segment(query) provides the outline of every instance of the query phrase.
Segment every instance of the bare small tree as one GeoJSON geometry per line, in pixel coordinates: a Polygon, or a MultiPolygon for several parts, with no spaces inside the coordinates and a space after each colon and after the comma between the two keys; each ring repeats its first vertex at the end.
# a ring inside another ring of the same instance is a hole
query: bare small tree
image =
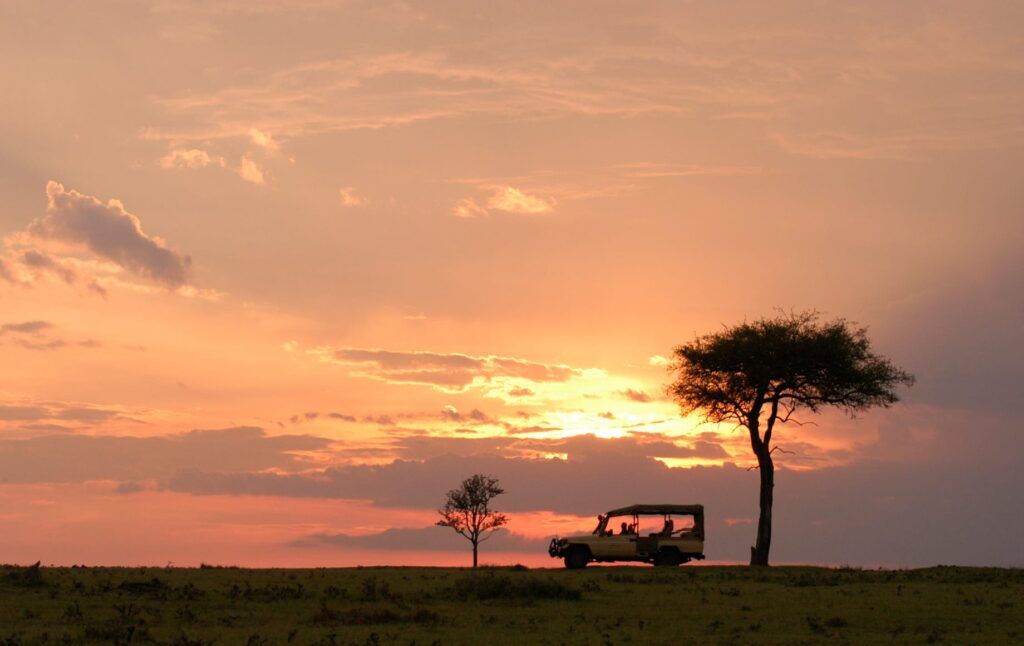
{"type": "Polygon", "coordinates": [[[772,439],[776,424],[786,424],[798,410],[814,413],[833,406],[851,415],[875,407],[888,407],[898,401],[896,387],[912,385],[914,377],[873,351],[865,329],[855,327],[843,319],[823,322],[816,312],[802,312],[745,323],[700,337],[674,349],[675,361],[671,367],[677,377],[668,392],[685,413],[700,411],[706,421],[717,423],[730,422],[747,430],[760,474],[759,518],[755,545],[751,549],[750,565],[768,565],[771,540],[774,472],[772,439]]]}
{"type": "Polygon", "coordinates": [[[477,568],[479,543],[488,539],[496,529],[508,524],[508,517],[490,507],[491,500],[505,491],[499,486],[498,480],[489,476],[477,474],[465,479],[459,487],[448,492],[444,505],[437,511],[442,518],[436,522],[438,526],[449,527],[472,543],[473,567],[477,568]]]}

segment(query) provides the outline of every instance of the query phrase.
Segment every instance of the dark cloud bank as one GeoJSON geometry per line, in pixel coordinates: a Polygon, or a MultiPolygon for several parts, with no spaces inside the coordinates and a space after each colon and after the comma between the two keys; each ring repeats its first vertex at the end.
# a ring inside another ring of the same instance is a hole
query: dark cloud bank
{"type": "MultiPolygon", "coordinates": [[[[136,480],[165,479],[184,469],[210,470],[225,474],[258,471],[271,468],[290,470],[302,467],[302,461],[290,452],[322,449],[330,445],[330,440],[305,435],[267,436],[259,428],[239,427],[229,429],[197,430],[181,434],[155,437],[95,436],[77,434],[45,435],[24,439],[0,439],[0,483],[81,482],[91,480],[136,480]]],[[[10,419],[26,419],[49,414],[41,407],[0,408],[0,415],[10,419]]]]}
{"type": "MultiPolygon", "coordinates": [[[[782,471],[778,476],[775,516],[775,557],[781,561],[908,565],[939,563],[1023,564],[1018,541],[1024,530],[1016,498],[1024,483],[1017,469],[983,470],[972,464],[911,465],[872,461],[856,465],[801,472],[782,471]]],[[[507,490],[500,507],[506,511],[546,510],[575,514],[591,514],[633,502],[699,502],[708,506],[710,558],[742,561],[752,538],[758,475],[736,466],[671,469],[649,458],[542,460],[444,456],[422,461],[400,461],[384,466],[357,466],[329,469],[313,475],[229,474],[192,470],[178,473],[167,482],[168,489],[195,494],[223,494],[368,499],[382,506],[435,507],[444,491],[461,478],[478,470],[498,476],[507,490]]]]}
{"type": "MultiPolygon", "coordinates": [[[[350,465],[311,470],[298,451],[330,452],[343,461],[348,449],[325,438],[306,435],[269,436],[259,429],[242,427],[149,438],[64,434],[0,441],[0,473],[6,483],[119,481],[119,492],[128,495],[155,485],[169,491],[193,495],[230,495],[369,500],[379,506],[386,522],[388,507],[435,509],[446,491],[471,473],[484,472],[499,477],[507,490],[498,508],[511,514],[541,510],[585,516],[633,502],[700,502],[707,506],[709,559],[743,562],[755,530],[751,523],[756,511],[757,473],[738,466],[670,469],[651,456],[721,456],[721,446],[707,440],[680,447],[661,438],[628,437],[609,441],[586,436],[564,440],[522,440],[536,449],[568,454],[568,459],[531,459],[508,457],[511,438],[397,438],[394,448],[403,458],[384,465],[350,465]]],[[[990,418],[989,425],[966,429],[956,421],[937,428],[936,450],[919,459],[886,459],[884,450],[865,450],[857,463],[808,471],[781,470],[777,477],[774,558],[781,562],[903,566],[937,564],[1024,565],[1020,544],[1024,523],[1018,508],[1024,477],[1016,458],[1024,448],[1020,425],[1012,418],[990,418]]],[[[434,530],[393,530],[370,538],[328,534],[307,537],[295,546],[380,547],[379,540],[396,549],[462,548],[434,530]]],[[[491,550],[543,549],[532,540],[510,535],[494,542],[491,550]]],[[[38,411],[8,408],[7,417],[32,417],[38,411]]],[[[895,436],[881,438],[879,447],[902,441],[895,436]]]]}

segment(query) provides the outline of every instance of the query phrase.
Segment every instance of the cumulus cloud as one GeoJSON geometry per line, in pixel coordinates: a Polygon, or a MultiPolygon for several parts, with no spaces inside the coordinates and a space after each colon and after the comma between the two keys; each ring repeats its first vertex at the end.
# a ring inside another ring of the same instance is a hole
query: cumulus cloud
{"type": "Polygon", "coordinates": [[[248,182],[258,185],[263,185],[265,182],[264,173],[261,166],[247,155],[244,155],[241,159],[239,167],[237,172],[242,179],[248,182]]]}
{"type": "Polygon", "coordinates": [[[270,134],[264,132],[254,127],[249,130],[249,137],[253,144],[270,151],[276,151],[280,147],[270,134]]]}
{"type": "Polygon", "coordinates": [[[495,188],[487,203],[489,208],[495,209],[511,213],[524,214],[534,214],[547,213],[553,210],[555,203],[554,199],[547,199],[525,193],[517,188],[508,186],[495,188]]]}
{"type": "MultiPolygon", "coordinates": [[[[86,251],[133,274],[172,289],[188,285],[190,259],[168,248],[162,240],[148,235],[143,231],[138,217],[127,211],[120,201],[113,199],[105,203],[95,197],[66,189],[59,182],[49,181],[46,188],[48,203],[45,215],[32,221],[27,230],[30,238],[43,243],[57,243],[86,251]]],[[[22,263],[29,268],[53,272],[69,283],[79,282],[80,278],[73,266],[38,249],[31,249],[21,254],[22,263]]],[[[102,289],[93,281],[94,288],[102,289]]]]}
{"type": "Polygon", "coordinates": [[[225,165],[225,161],[222,157],[216,156],[212,156],[204,150],[192,148],[193,149],[173,149],[160,159],[160,166],[167,169],[180,168],[201,168],[215,164],[222,167],[225,165]]]}
{"type": "Polygon", "coordinates": [[[353,186],[347,186],[339,189],[339,195],[342,206],[349,208],[361,206],[368,203],[367,199],[357,194],[353,186]]]}
{"type": "Polygon", "coordinates": [[[475,356],[457,353],[411,352],[398,352],[385,350],[350,348],[321,348],[312,351],[325,361],[352,366],[354,374],[376,378],[392,383],[403,383],[429,385],[445,390],[462,390],[472,385],[488,382],[497,379],[515,379],[536,382],[564,382],[582,374],[581,370],[569,366],[539,363],[515,358],[495,356],[475,356]]]}
{"type": "Polygon", "coordinates": [[[509,186],[488,187],[484,186],[479,188],[488,188],[491,192],[485,207],[472,198],[461,198],[452,209],[453,216],[469,219],[488,215],[490,209],[509,213],[527,215],[547,213],[553,211],[556,201],[552,198],[544,198],[528,194],[519,189],[509,186]]]}

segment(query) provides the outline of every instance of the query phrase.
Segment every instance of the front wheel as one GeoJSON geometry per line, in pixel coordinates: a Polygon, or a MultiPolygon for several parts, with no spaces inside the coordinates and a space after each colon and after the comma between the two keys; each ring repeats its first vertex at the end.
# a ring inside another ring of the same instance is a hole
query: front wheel
{"type": "Polygon", "coordinates": [[[653,565],[657,567],[672,567],[680,565],[686,560],[678,552],[670,551],[664,551],[658,553],[653,560],[653,565]]]}
{"type": "Polygon", "coordinates": [[[589,555],[584,549],[578,548],[571,548],[566,554],[564,558],[564,564],[567,569],[580,569],[586,567],[589,561],[589,555]]]}

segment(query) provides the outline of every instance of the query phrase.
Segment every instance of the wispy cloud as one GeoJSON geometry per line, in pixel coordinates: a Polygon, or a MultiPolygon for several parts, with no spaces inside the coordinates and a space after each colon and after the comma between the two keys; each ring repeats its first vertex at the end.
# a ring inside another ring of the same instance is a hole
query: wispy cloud
{"type": "Polygon", "coordinates": [[[70,402],[46,401],[8,401],[0,401],[0,423],[9,422],[27,423],[54,422],[68,422],[89,425],[115,420],[131,420],[129,413],[123,408],[70,402]]]}
{"type": "Polygon", "coordinates": [[[471,219],[487,215],[487,210],[481,206],[472,198],[463,198],[458,200],[452,209],[452,213],[457,217],[465,219],[471,219]]]}
{"type": "Polygon", "coordinates": [[[626,71],[633,65],[641,69],[691,68],[705,64],[693,59],[673,60],[651,49],[613,54],[592,49],[573,56],[543,59],[519,54],[488,63],[469,63],[439,51],[402,51],[309,62],[278,70],[253,83],[241,83],[203,94],[193,93],[159,100],[165,109],[192,122],[189,127],[149,128],[143,136],[153,139],[187,141],[247,137],[253,128],[274,130],[291,137],[336,131],[380,128],[476,114],[487,114],[506,119],[549,117],[566,114],[636,116],[641,114],[686,112],[687,101],[707,101],[708,95],[685,85],[673,84],[668,74],[637,74],[626,71]],[[254,126],[252,114],[270,115],[254,126]]]}
{"type": "Polygon", "coordinates": [[[44,351],[70,347],[93,348],[100,347],[100,343],[91,339],[72,341],[55,335],[56,327],[52,322],[38,320],[15,323],[5,323],[0,326],[0,338],[6,337],[7,342],[23,349],[44,351]]]}
{"type": "Polygon", "coordinates": [[[654,179],[661,178],[696,177],[706,176],[711,177],[728,177],[766,174],[768,172],[763,166],[747,165],[687,164],[668,163],[637,162],[615,166],[626,178],[635,178],[654,179]]]}
{"type": "Polygon", "coordinates": [[[382,380],[390,383],[425,385],[448,391],[461,391],[473,385],[482,385],[495,380],[514,380],[528,382],[564,382],[582,374],[581,370],[566,365],[540,363],[516,358],[491,355],[479,356],[456,353],[440,353],[419,351],[401,352],[373,349],[321,347],[311,351],[323,361],[349,366],[354,374],[382,380]]]}

